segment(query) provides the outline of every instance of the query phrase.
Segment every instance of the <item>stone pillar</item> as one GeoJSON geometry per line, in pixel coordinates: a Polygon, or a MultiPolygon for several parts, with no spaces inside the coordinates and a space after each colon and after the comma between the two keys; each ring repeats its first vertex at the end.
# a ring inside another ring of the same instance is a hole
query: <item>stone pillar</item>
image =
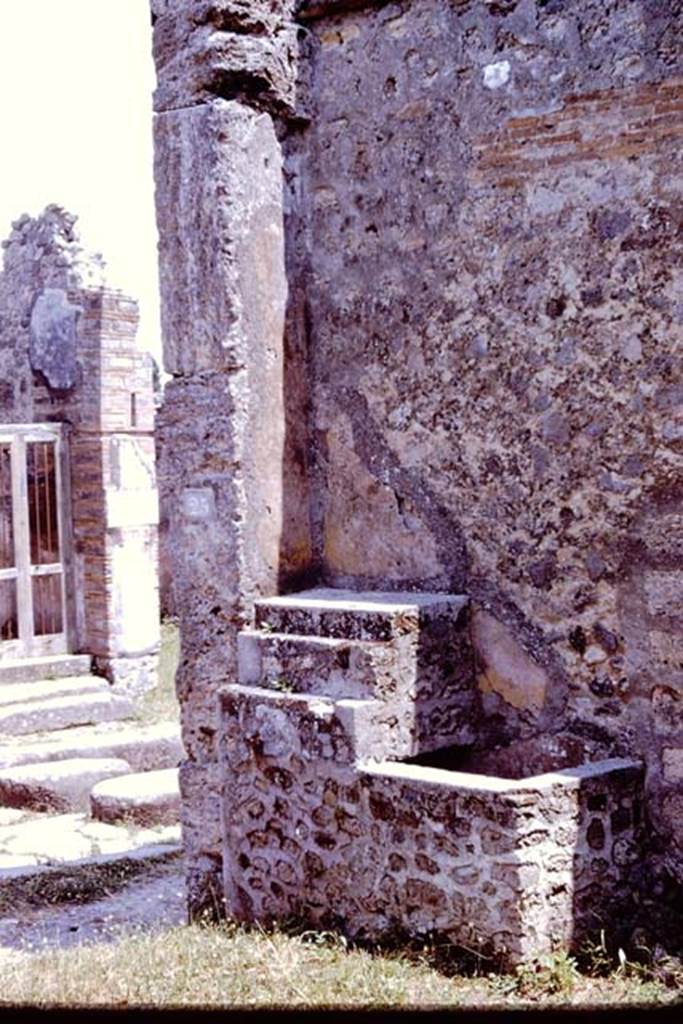
{"type": "MultiPolygon", "coordinates": [[[[63,415],[70,426],[69,447],[74,563],[75,632],[77,649],[94,655],[95,668],[119,688],[135,694],[155,684],[159,638],[159,616],[157,566],[157,533],[158,511],[154,456],[154,409],[151,359],[134,347],[138,320],[137,303],[121,293],[102,287],[68,292],[68,301],[79,311],[76,350],[79,367],[78,382],[63,400],[63,415]]],[[[38,421],[50,418],[55,402],[49,388],[37,388],[34,395],[34,415],[38,421]]]]}
{"type": "Polygon", "coordinates": [[[165,456],[175,470],[168,539],[183,648],[177,683],[182,708],[183,738],[188,757],[181,772],[184,836],[188,859],[190,907],[196,912],[219,899],[221,859],[214,742],[217,687],[232,678],[235,666],[234,635],[248,620],[251,598],[277,590],[282,523],[283,397],[283,345],[286,293],[283,228],[281,155],[271,118],[236,102],[216,99],[207,104],[157,114],[155,129],[157,198],[165,367],[173,376],[165,392],[165,456]]]}
{"type": "MultiPolygon", "coordinates": [[[[133,347],[138,320],[137,305],[122,294],[103,291],[97,297],[99,316],[97,344],[100,364],[100,408],[92,431],[82,426],[73,433],[75,450],[82,445],[96,448],[102,469],[100,537],[105,573],[84,565],[86,587],[104,588],[106,611],[104,635],[94,636],[98,627],[91,600],[88,619],[88,648],[96,654],[96,665],[113,683],[133,693],[146,689],[155,683],[159,640],[158,562],[157,535],[158,511],[154,450],[154,409],[151,359],[133,347]]],[[[76,509],[79,529],[87,530],[88,498],[76,509]]]]}

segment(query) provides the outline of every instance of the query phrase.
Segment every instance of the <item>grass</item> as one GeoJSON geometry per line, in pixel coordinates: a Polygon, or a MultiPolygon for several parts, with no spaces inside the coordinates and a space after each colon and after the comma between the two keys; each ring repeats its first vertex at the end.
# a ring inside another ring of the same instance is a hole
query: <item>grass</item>
{"type": "Polygon", "coordinates": [[[573,959],[562,954],[506,975],[475,973],[469,976],[446,971],[431,948],[401,953],[375,953],[351,947],[337,934],[240,927],[235,925],[205,926],[195,924],[153,933],[126,935],[116,942],[18,956],[3,982],[0,1003],[41,1007],[74,1006],[141,1007],[284,1007],[429,1008],[434,1007],[505,1008],[562,1006],[587,1007],[671,1005],[679,998],[682,973],[663,981],[637,965],[620,964],[607,975],[580,970],[573,959]]]}
{"type": "Polygon", "coordinates": [[[180,655],[180,638],[178,624],[173,620],[165,620],[161,626],[161,644],[160,648],[157,685],[143,696],[139,704],[136,716],[141,723],[149,725],[170,721],[177,721],[179,717],[179,708],[175,687],[175,677],[180,655]]]}

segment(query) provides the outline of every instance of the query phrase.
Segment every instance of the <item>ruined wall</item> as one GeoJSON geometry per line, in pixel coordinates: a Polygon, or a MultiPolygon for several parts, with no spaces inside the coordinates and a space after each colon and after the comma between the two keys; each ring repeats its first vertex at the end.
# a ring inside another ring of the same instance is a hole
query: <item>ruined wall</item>
{"type": "Polygon", "coordinates": [[[156,521],[158,517],[154,454],[154,401],[151,360],[135,346],[138,315],[136,302],[106,285],[103,259],[86,252],[80,244],[74,216],[52,205],[39,218],[20,217],[4,245],[4,268],[0,278],[0,417],[4,423],[59,422],[65,424],[68,453],[73,556],[69,571],[72,600],[71,647],[94,655],[98,669],[121,687],[135,693],[154,684],[159,636],[156,521]]]}
{"type": "Polygon", "coordinates": [[[295,587],[303,579],[367,589],[417,588],[471,593],[482,705],[498,733],[482,732],[487,742],[511,742],[510,759],[541,764],[562,749],[576,760],[639,753],[648,761],[649,810],[675,864],[683,863],[681,612],[674,574],[681,562],[679,385],[681,200],[680,187],[682,4],[645,0],[301,0],[152,0],[156,65],[156,169],[163,319],[169,426],[177,486],[169,527],[183,647],[179,684],[188,759],[183,777],[191,904],[198,906],[220,877],[215,732],[216,691],[235,675],[235,633],[249,620],[252,597],[295,587]]]}
{"type": "Polygon", "coordinates": [[[683,8],[676,2],[477,3],[426,0],[372,5],[314,5],[306,48],[313,82],[300,188],[306,197],[315,476],[314,529],[326,584],[464,590],[473,595],[482,689],[508,720],[501,738],[549,731],[580,748],[646,754],[654,819],[683,845],[681,657],[681,443],[680,396],[683,80],[683,8]]]}

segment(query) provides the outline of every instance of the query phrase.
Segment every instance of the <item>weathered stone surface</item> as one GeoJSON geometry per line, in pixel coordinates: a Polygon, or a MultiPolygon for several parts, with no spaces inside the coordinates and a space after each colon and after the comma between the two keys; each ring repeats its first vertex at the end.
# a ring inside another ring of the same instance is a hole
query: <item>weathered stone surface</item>
{"type": "Polygon", "coordinates": [[[96,784],[130,772],[130,765],[120,758],[87,758],[83,757],[50,762],[43,762],[0,769],[0,802],[9,807],[23,808],[41,812],[64,812],[87,809],[90,791],[96,784]]]}
{"type": "MultiPolygon", "coordinates": [[[[323,587],[284,596],[255,601],[255,620],[265,635],[260,643],[268,645],[273,629],[279,631],[278,650],[282,649],[289,631],[305,646],[306,638],[316,634],[319,646],[329,638],[344,640],[349,646],[346,690],[339,692],[339,670],[316,672],[320,660],[301,659],[288,675],[274,674],[274,687],[356,699],[369,697],[378,701],[377,714],[367,708],[364,731],[378,729],[376,757],[408,756],[456,743],[465,744],[474,741],[478,708],[474,684],[467,600],[460,595],[389,592],[353,592],[323,587]]],[[[254,682],[267,685],[274,666],[261,656],[249,667],[254,682]]],[[[253,642],[253,633],[237,641],[243,645],[253,642]]],[[[337,659],[333,645],[320,648],[337,659]]],[[[275,664],[281,664],[276,653],[275,664]]]]}
{"type": "Polygon", "coordinates": [[[3,742],[0,748],[0,768],[43,761],[54,761],[75,758],[120,758],[126,761],[134,772],[177,767],[184,753],[180,735],[180,728],[178,723],[162,723],[158,725],[143,727],[114,722],[91,726],[70,728],[67,733],[61,732],[51,739],[42,734],[37,736],[23,735],[19,744],[3,742]]]}
{"type": "MultiPolygon", "coordinates": [[[[160,172],[157,176],[157,207],[160,232],[160,281],[166,369],[174,374],[227,369],[259,375],[259,369],[249,360],[246,346],[257,339],[269,363],[268,373],[273,380],[281,376],[281,346],[286,296],[282,210],[281,153],[270,119],[234,102],[215,100],[208,104],[158,115],[155,123],[156,161],[160,172]],[[220,237],[220,248],[212,242],[220,237]]],[[[269,400],[273,405],[274,444],[277,441],[282,395],[273,394],[269,400]]]]}
{"type": "Polygon", "coordinates": [[[21,820],[5,825],[0,824],[0,881],[38,873],[57,866],[66,866],[73,863],[91,864],[141,858],[155,860],[178,857],[181,853],[178,826],[163,826],[156,828],[143,828],[116,826],[92,821],[82,813],[50,815],[24,814],[21,820]]]}
{"type": "Polygon", "coordinates": [[[41,731],[50,731],[99,722],[108,722],[131,717],[135,711],[134,706],[128,698],[108,692],[96,692],[78,696],[64,696],[38,700],[25,704],[13,704],[0,707],[0,734],[19,735],[41,731]]]}
{"type": "Polygon", "coordinates": [[[0,707],[30,702],[43,699],[69,695],[74,697],[91,693],[107,693],[107,689],[101,678],[87,675],[75,677],[65,677],[55,680],[49,679],[32,682],[6,683],[0,685],[0,707]]]}
{"type": "Polygon", "coordinates": [[[176,824],[179,820],[180,808],[180,796],[177,768],[172,768],[124,775],[99,782],[93,786],[90,795],[90,805],[92,816],[98,821],[111,823],[125,821],[144,827],[176,824]]]}
{"type": "Polygon", "coordinates": [[[0,664],[0,687],[4,688],[6,684],[39,682],[43,680],[53,681],[65,677],[75,677],[84,676],[90,672],[92,659],[87,655],[68,655],[36,657],[28,659],[4,659],[0,664]]]}
{"type": "MultiPolygon", "coordinates": [[[[515,773],[629,752],[648,761],[648,814],[681,871],[683,848],[678,782],[664,780],[662,750],[680,746],[681,624],[671,580],[681,563],[679,387],[681,197],[678,167],[683,71],[679,15],[650,2],[574,3],[314,0],[300,4],[153,0],[157,70],[157,173],[166,341],[177,409],[174,509],[205,491],[208,518],[178,515],[176,579],[186,606],[180,686],[186,743],[199,779],[215,778],[215,693],[235,676],[235,635],[249,623],[253,597],[316,584],[354,589],[469,593],[496,640],[480,663],[483,691],[472,733],[515,773]],[[244,346],[229,333],[254,300],[225,196],[235,195],[234,212],[242,214],[247,181],[259,201],[282,190],[282,208],[265,204],[283,229],[284,255],[270,293],[276,306],[289,284],[282,375],[248,379],[255,361],[269,367],[260,339],[244,346]],[[278,171],[264,188],[260,160],[246,161],[248,126],[259,121],[258,138],[280,138],[278,171]],[[244,441],[256,420],[276,440],[256,468],[276,489],[264,503],[244,441]],[[245,553],[263,544],[270,555],[253,570],[245,553]],[[199,575],[213,557],[221,583],[199,575]],[[291,27],[306,26],[295,48],[291,27]]],[[[245,916],[300,909],[299,889],[286,879],[329,876],[328,907],[361,877],[382,891],[384,876],[373,860],[384,818],[374,822],[367,864],[325,861],[344,846],[317,805],[310,849],[302,860],[277,821],[274,802],[254,844],[282,853],[273,865],[254,856],[253,888],[226,874],[228,900],[245,916]]],[[[531,891],[502,909],[494,942],[520,956],[544,938],[549,910],[557,905],[557,942],[570,938],[567,895],[574,881],[561,865],[557,892],[540,910],[531,891]],[[524,940],[509,914],[526,913],[524,940]]],[[[607,852],[584,857],[586,885],[575,892],[579,920],[597,905],[625,819],[615,805],[601,822],[607,852]]],[[[196,897],[216,858],[198,834],[217,806],[198,781],[188,793],[188,850],[196,897]]],[[[550,823],[558,808],[546,808],[545,825],[525,835],[523,852],[548,849],[545,826],[557,829],[557,843],[579,843],[588,822],[550,823]]],[[[295,789],[300,766],[274,768],[262,786],[295,789]]],[[[361,907],[388,918],[402,888],[388,872],[385,903],[361,907]]],[[[485,920],[488,877],[466,913],[485,920]]],[[[409,861],[401,880],[425,881],[409,861]]],[[[459,913],[470,895],[453,894],[459,913]]],[[[397,824],[395,844],[409,842],[397,824]]]]}
{"type": "Polygon", "coordinates": [[[517,712],[539,718],[546,704],[547,691],[550,685],[547,673],[528,656],[503,625],[485,611],[476,608],[472,617],[472,636],[478,667],[478,686],[482,693],[492,695],[517,712]]]}
{"type": "Polygon", "coordinates": [[[664,779],[668,782],[683,782],[683,748],[664,748],[663,753],[663,771],[664,779]]]}
{"type": "Polygon", "coordinates": [[[265,632],[260,630],[242,630],[237,638],[238,660],[238,681],[245,685],[258,685],[341,698],[346,697],[370,697],[377,692],[386,693],[395,686],[396,653],[387,643],[368,641],[353,641],[342,638],[301,636],[294,634],[265,632]]]}
{"type": "Polygon", "coordinates": [[[298,46],[296,27],[291,18],[295,0],[277,0],[267,3],[245,4],[238,0],[225,0],[171,5],[154,1],[154,54],[158,70],[158,87],[155,94],[155,109],[160,110],[189,106],[216,96],[243,98],[266,110],[273,110],[285,116],[295,116],[301,103],[296,91],[298,46]]]}
{"type": "Polygon", "coordinates": [[[36,299],[31,312],[31,341],[30,358],[33,369],[43,373],[50,387],[59,390],[69,390],[78,383],[80,369],[77,358],[76,319],[81,309],[68,301],[67,293],[61,289],[44,289],[36,299]]]}

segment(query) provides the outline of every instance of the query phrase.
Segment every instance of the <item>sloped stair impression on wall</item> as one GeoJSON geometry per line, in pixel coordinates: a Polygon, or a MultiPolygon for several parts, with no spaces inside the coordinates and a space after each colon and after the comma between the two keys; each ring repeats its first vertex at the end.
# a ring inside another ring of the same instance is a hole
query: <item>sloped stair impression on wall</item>
{"type": "Polygon", "coordinates": [[[372,939],[397,929],[407,935],[441,934],[448,941],[489,952],[509,967],[554,949],[569,949],[607,916],[616,914],[639,860],[643,826],[643,767],[638,761],[616,758],[583,764],[558,763],[541,775],[528,771],[513,777],[496,771],[495,750],[486,751],[486,769],[478,770],[477,740],[483,711],[477,695],[467,598],[459,594],[362,593],[320,588],[255,602],[254,626],[238,636],[238,682],[224,687],[220,695],[220,742],[223,790],[222,820],[228,912],[246,921],[285,918],[295,913],[314,927],[341,926],[346,933],[372,939]],[[431,766],[426,761],[461,750],[468,752],[468,770],[431,766]]]}
{"type": "Polygon", "coordinates": [[[180,856],[178,765],[183,755],[179,724],[168,722],[144,726],[135,721],[136,706],[129,697],[116,693],[105,679],[90,675],[90,657],[65,656],[0,664],[0,885],[25,874],[109,862],[113,859],[164,859],[180,856]],[[103,811],[93,795],[102,784],[121,779],[116,808],[103,811]]]}

